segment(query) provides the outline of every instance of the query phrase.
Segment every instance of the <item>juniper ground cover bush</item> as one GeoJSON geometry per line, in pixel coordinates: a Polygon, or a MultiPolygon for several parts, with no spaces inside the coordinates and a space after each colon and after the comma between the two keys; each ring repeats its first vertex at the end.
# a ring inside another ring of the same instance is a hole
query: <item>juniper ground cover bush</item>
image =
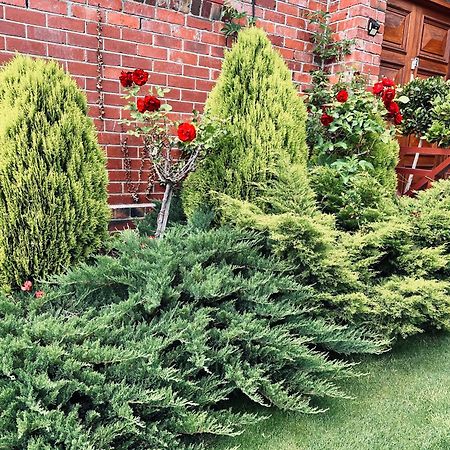
{"type": "Polygon", "coordinates": [[[10,289],[21,285],[24,280],[41,277],[64,270],[68,266],[81,260],[100,247],[107,236],[107,228],[110,216],[107,201],[107,178],[105,157],[97,142],[96,131],[92,121],[87,115],[87,103],[85,95],[78,89],[75,82],[55,63],[18,56],[0,70],[0,108],[2,115],[0,122],[0,288],[10,289]]]}
{"type": "Polygon", "coordinates": [[[202,230],[177,225],[169,230],[164,239],[139,238],[135,232],[125,232],[115,241],[111,256],[99,256],[94,265],[83,265],[53,280],[53,289],[42,299],[1,297],[0,306],[0,448],[44,450],[115,449],[200,449],[195,437],[205,434],[233,434],[258,417],[230,411],[226,400],[237,391],[262,405],[275,405],[282,409],[309,412],[316,411],[309,401],[312,396],[345,396],[337,381],[353,374],[352,364],[335,357],[340,354],[381,352],[384,344],[367,338],[364,334],[324,320],[311,318],[308,313],[312,292],[286,273],[286,264],[261,255],[259,239],[255,234],[228,228],[202,230]]]}
{"type": "MultiPolygon", "coordinates": [[[[389,338],[403,337],[428,330],[449,328],[449,291],[445,277],[449,269],[447,215],[449,198],[445,184],[439,184],[415,200],[396,201],[395,196],[395,166],[399,149],[392,129],[385,131],[384,115],[389,113],[380,99],[355,84],[353,91],[333,93],[340,98],[333,103],[334,119],[324,127],[326,136],[340,136],[331,152],[315,148],[311,159],[317,164],[311,180],[317,194],[317,203],[306,176],[305,163],[279,165],[282,170],[272,172],[273,176],[254,185],[253,198],[237,195],[217,185],[209,197],[214,199],[216,215],[222,222],[244,230],[256,231],[265,237],[264,250],[291,264],[290,272],[300,284],[310,286],[314,294],[310,300],[315,309],[309,313],[315,317],[331,317],[345,323],[364,326],[389,338]],[[345,128],[349,124],[357,123],[360,130],[345,128]],[[351,156],[356,148],[360,154],[351,156]]],[[[222,148],[224,160],[233,160],[235,177],[242,176],[238,152],[233,154],[233,145],[240,146],[239,142],[230,141],[222,148]]],[[[391,80],[382,81],[379,95],[386,96],[391,80]]],[[[189,185],[190,196],[196,189],[202,193],[202,187],[189,185]]],[[[248,92],[258,89],[255,81],[248,92]]],[[[232,60],[236,55],[231,52],[226,57],[232,60]]]]}

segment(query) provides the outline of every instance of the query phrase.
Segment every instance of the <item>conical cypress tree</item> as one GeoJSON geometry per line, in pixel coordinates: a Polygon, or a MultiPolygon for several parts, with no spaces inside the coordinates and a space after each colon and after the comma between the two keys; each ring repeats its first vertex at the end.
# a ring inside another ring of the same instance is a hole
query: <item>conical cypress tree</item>
{"type": "Polygon", "coordinates": [[[261,193],[258,186],[275,177],[287,166],[298,163],[300,171],[304,168],[307,158],[307,150],[305,136],[306,109],[291,79],[291,74],[282,58],[272,46],[264,31],[253,27],[240,31],[237,42],[225,57],[221,74],[215,87],[210,94],[206,104],[205,111],[208,117],[222,119],[226,124],[227,135],[210,153],[196,172],[190,175],[184,186],[183,199],[184,207],[188,215],[200,207],[203,208],[212,202],[208,193],[215,191],[226,194],[234,198],[258,202],[261,193]]]}
{"type": "Polygon", "coordinates": [[[2,115],[0,122],[0,285],[4,290],[18,285],[26,279],[31,279],[60,271],[67,266],[84,258],[101,244],[106,235],[109,216],[107,204],[107,176],[104,156],[97,142],[96,132],[91,119],[87,115],[87,101],[73,80],[55,63],[17,56],[0,71],[0,108],[2,115]]]}

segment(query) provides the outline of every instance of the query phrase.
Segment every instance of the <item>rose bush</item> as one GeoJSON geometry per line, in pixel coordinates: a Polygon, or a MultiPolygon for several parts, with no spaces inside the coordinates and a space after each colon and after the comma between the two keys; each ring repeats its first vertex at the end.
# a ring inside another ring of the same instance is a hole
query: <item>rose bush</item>
{"type": "Polygon", "coordinates": [[[128,102],[124,109],[129,110],[129,118],[122,119],[122,123],[128,127],[128,133],[142,139],[143,151],[144,156],[150,160],[152,168],[152,174],[160,184],[164,186],[165,190],[157,220],[156,237],[161,236],[166,228],[174,189],[178,188],[181,182],[196,168],[196,164],[202,153],[208,150],[214,142],[221,131],[217,125],[220,122],[206,121],[199,123],[198,114],[194,111],[193,123],[178,123],[168,116],[172,108],[168,103],[163,102],[164,96],[170,90],[151,85],[146,89],[142,87],[147,84],[150,75],[142,69],[137,69],[132,72],[122,71],[119,80],[125,91],[124,97],[128,102]],[[177,148],[180,152],[174,152],[177,148]]]}
{"type": "Polygon", "coordinates": [[[309,102],[308,133],[308,140],[311,150],[311,180],[323,212],[336,214],[338,225],[343,228],[353,230],[368,222],[375,220],[384,214],[384,209],[388,208],[395,193],[396,181],[394,170],[398,156],[398,145],[395,139],[395,127],[386,123],[386,119],[394,124],[400,123],[402,118],[397,100],[397,89],[392,80],[384,79],[375,85],[370,93],[367,89],[365,80],[357,76],[349,83],[341,82],[322,92],[326,103],[319,105],[309,102]]]}

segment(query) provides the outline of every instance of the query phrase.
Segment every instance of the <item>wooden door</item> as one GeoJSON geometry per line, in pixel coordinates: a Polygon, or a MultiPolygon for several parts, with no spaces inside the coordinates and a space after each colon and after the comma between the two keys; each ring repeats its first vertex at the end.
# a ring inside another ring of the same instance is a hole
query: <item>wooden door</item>
{"type": "Polygon", "coordinates": [[[425,1],[389,0],[387,9],[383,40],[383,45],[381,59],[381,75],[391,77],[399,84],[407,83],[413,77],[426,77],[440,75],[446,77],[450,77],[450,3],[444,0],[425,1]]]}
{"type": "MultiPolygon", "coordinates": [[[[413,77],[426,78],[432,76],[450,77],[450,1],[444,0],[389,0],[386,15],[381,60],[381,76],[386,76],[395,80],[398,85],[408,83],[413,77]]],[[[405,137],[399,136],[399,142],[403,149],[399,166],[399,192],[403,192],[407,182],[410,176],[406,174],[413,164],[419,170],[432,170],[441,165],[446,156],[421,153],[418,161],[414,152],[408,152],[408,147],[416,147],[420,140],[414,136],[405,137]],[[402,173],[402,167],[406,170],[405,174],[402,173]]]]}

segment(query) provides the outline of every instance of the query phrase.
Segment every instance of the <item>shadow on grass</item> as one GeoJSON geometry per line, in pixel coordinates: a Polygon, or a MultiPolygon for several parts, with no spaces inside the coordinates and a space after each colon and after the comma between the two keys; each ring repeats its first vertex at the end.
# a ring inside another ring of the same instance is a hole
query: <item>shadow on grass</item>
{"type": "Polygon", "coordinates": [[[269,419],[251,427],[242,436],[207,442],[207,449],[223,450],[237,446],[242,450],[450,450],[450,334],[436,334],[417,337],[398,343],[392,351],[381,356],[364,358],[359,368],[366,376],[346,381],[343,386],[353,399],[330,399],[315,401],[316,406],[329,409],[325,414],[309,415],[283,412],[275,409],[267,409],[253,405],[241,399],[233,399],[236,409],[272,415],[269,419]]]}

